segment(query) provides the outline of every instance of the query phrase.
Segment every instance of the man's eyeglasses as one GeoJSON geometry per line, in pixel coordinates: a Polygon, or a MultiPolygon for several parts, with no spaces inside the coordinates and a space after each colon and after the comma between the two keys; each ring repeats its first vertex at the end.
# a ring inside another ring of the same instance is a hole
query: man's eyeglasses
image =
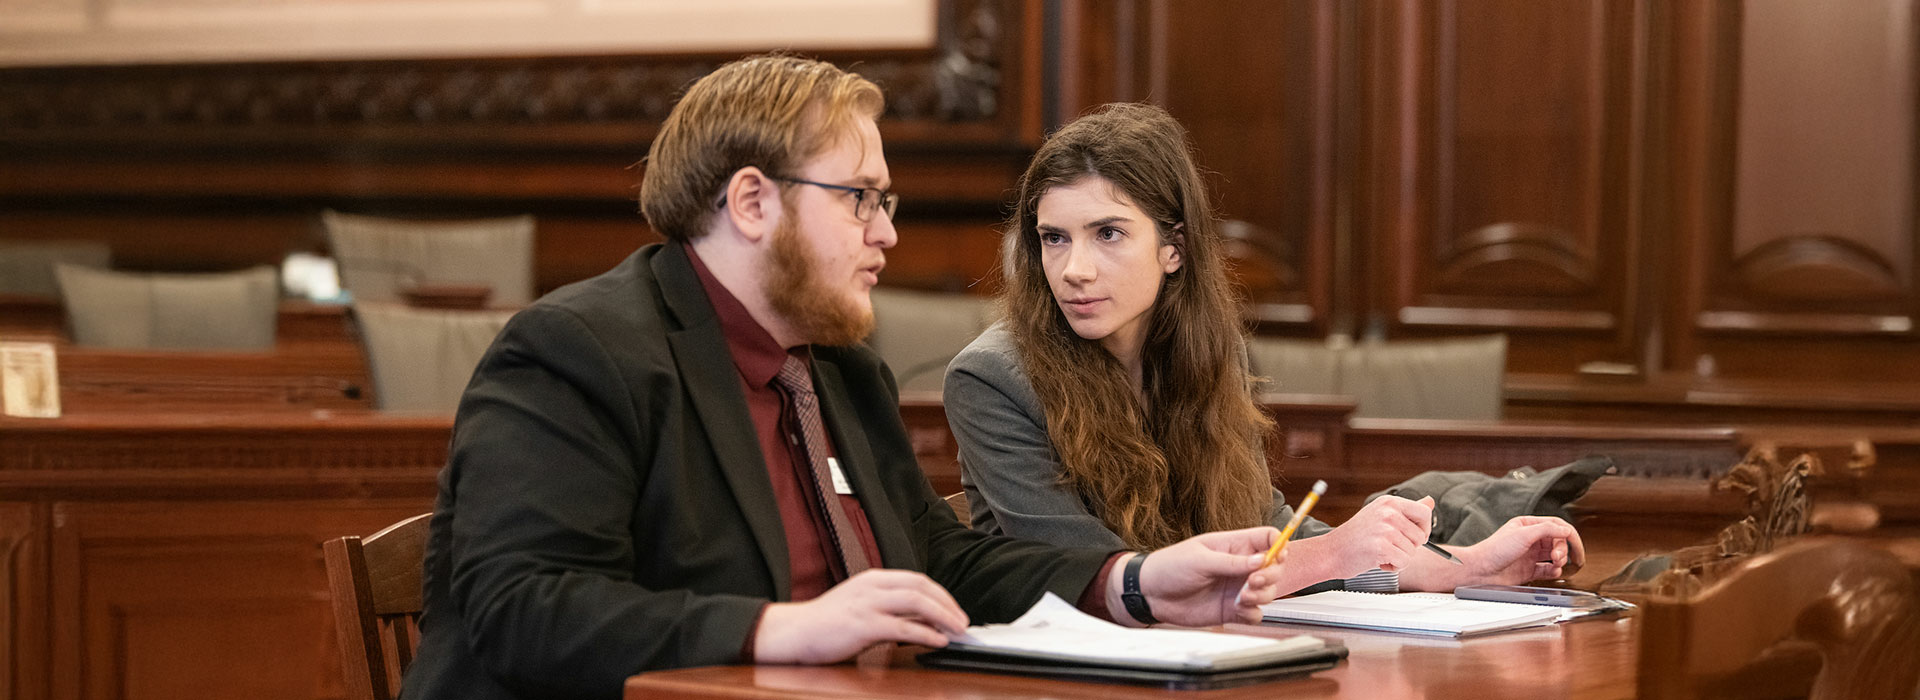
{"type": "Polygon", "coordinates": [[[855,198],[855,217],[862,222],[870,221],[876,209],[882,209],[891,221],[898,206],[899,196],[889,191],[877,189],[832,184],[796,178],[777,176],[768,176],[775,180],[789,183],[810,185],[832,190],[852,193],[855,198]]]}
{"type": "MultiPolygon", "coordinates": [[[[810,185],[854,194],[854,213],[857,219],[863,222],[870,222],[876,210],[883,210],[889,219],[893,218],[899,202],[899,195],[886,190],[832,184],[796,178],[768,175],[771,179],[786,183],[810,185]]],[[[719,202],[720,207],[725,207],[726,199],[724,195],[719,202]]]]}

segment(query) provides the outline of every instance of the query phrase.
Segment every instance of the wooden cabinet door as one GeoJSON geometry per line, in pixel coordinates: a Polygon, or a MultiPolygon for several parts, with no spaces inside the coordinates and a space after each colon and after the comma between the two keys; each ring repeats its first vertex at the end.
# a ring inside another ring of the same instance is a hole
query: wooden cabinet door
{"type": "Polygon", "coordinates": [[[1920,303],[1915,284],[1916,53],[1914,0],[1854,0],[1832,4],[1792,0],[1679,3],[1674,9],[1673,231],[1686,246],[1670,274],[1681,281],[1668,323],[1670,366],[1728,377],[1869,382],[1920,377],[1920,354],[1913,320],[1920,303]]]}
{"type": "Polygon", "coordinates": [[[427,507],[420,498],[375,501],[69,502],[53,504],[50,568],[53,698],[132,698],[150,700],[241,698],[325,699],[345,697],[320,542],[347,533],[368,534],[427,507]]]}
{"type": "Polygon", "coordinates": [[[1363,265],[1359,282],[1370,298],[1365,320],[1397,336],[1485,331],[1510,333],[1509,368],[1516,371],[1571,372],[1587,362],[1637,363],[1643,333],[1637,307],[1646,270],[1640,203],[1646,86],[1646,2],[1633,1],[1444,0],[1433,2],[1363,3],[1356,31],[1362,104],[1352,117],[1360,138],[1352,154],[1359,162],[1352,234],[1363,265]]]}
{"type": "Polygon", "coordinates": [[[1206,4],[1207,11],[1191,11],[1188,6],[1156,4],[1147,39],[1158,59],[1149,62],[1147,93],[1186,126],[1214,199],[1215,212],[1224,220],[1239,278],[1250,299],[1250,314],[1268,331],[1324,333],[1338,325],[1334,319],[1350,307],[1352,295],[1337,291],[1347,282],[1336,259],[1336,207],[1341,181],[1336,171],[1339,31],[1345,12],[1335,0],[1290,1],[1238,0],[1206,4]]]}

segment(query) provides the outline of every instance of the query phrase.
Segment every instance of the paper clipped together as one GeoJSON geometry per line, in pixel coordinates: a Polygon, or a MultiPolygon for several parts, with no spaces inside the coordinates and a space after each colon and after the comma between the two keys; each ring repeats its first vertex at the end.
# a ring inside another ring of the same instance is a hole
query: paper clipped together
{"type": "Polygon", "coordinates": [[[1263,665],[1326,647],[1321,639],[1304,635],[1281,639],[1195,630],[1126,628],[1088,615],[1049,592],[1024,615],[1010,623],[968,627],[966,634],[952,638],[948,648],[953,650],[996,653],[1064,662],[1075,662],[1185,671],[1210,671],[1263,665]]]}

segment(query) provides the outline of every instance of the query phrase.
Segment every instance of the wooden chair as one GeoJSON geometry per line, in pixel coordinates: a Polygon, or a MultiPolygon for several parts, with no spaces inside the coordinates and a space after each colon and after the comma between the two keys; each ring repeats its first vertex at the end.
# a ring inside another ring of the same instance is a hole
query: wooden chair
{"type": "Polygon", "coordinates": [[[365,538],[348,536],[326,541],[323,546],[348,697],[355,700],[394,700],[401,677],[413,658],[415,629],[423,606],[422,582],[430,513],[410,517],[365,538]]]}
{"type": "Polygon", "coordinates": [[[1907,569],[1894,557],[1859,541],[1836,538],[1803,538],[1741,564],[1722,578],[1691,594],[1654,596],[1646,602],[1640,631],[1638,697],[1654,699],[1797,697],[1860,700],[1913,698],[1920,675],[1920,596],[1907,569]]]}

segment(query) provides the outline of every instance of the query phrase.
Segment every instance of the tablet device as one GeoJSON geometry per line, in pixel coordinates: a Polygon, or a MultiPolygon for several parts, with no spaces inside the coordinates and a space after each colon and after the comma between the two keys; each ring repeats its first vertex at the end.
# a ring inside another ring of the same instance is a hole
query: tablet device
{"type": "Polygon", "coordinates": [[[1585,591],[1542,587],[1485,584],[1458,587],[1454,591],[1455,597],[1467,600],[1479,600],[1563,607],[1581,607],[1598,605],[1606,601],[1603,597],[1585,591]]]}
{"type": "Polygon", "coordinates": [[[1066,662],[1051,662],[1034,657],[1020,658],[1000,654],[951,649],[940,649],[917,655],[916,660],[927,667],[979,672],[1036,676],[1068,680],[1146,685],[1178,690],[1195,690],[1229,688],[1304,676],[1335,667],[1348,653],[1343,645],[1332,644],[1277,664],[1210,672],[1134,668],[1066,662]]]}

